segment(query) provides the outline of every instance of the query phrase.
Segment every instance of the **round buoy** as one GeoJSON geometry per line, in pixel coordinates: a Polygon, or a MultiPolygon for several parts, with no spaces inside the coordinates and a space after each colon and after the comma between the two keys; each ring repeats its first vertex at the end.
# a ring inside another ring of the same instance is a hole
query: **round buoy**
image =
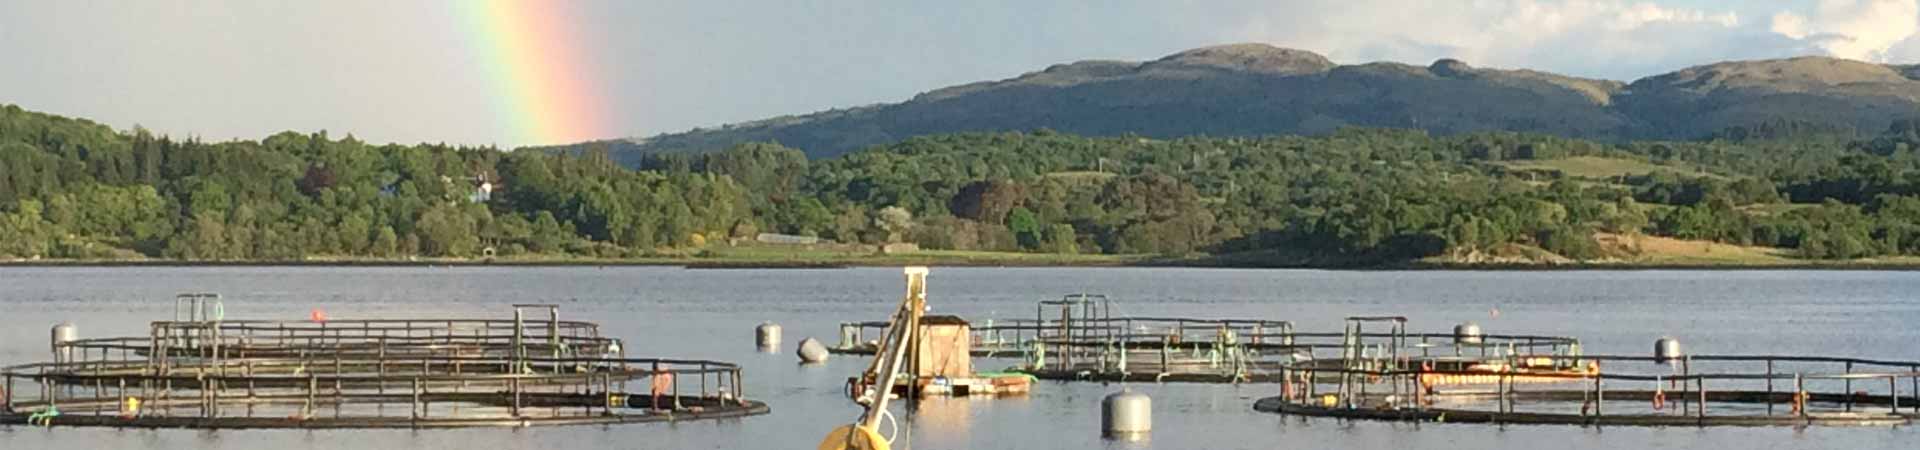
{"type": "Polygon", "coordinates": [[[781,341],[781,336],[782,330],[780,325],[770,322],[764,322],[755,328],[756,342],[758,346],[763,348],[778,347],[781,341]]]}
{"type": "Polygon", "coordinates": [[[826,346],[816,339],[810,337],[802,340],[799,344],[796,353],[802,362],[811,364],[824,362],[829,358],[830,353],[826,346]]]}
{"type": "Polygon", "coordinates": [[[1666,336],[1656,340],[1654,347],[1654,356],[1657,363],[1668,364],[1683,357],[1683,353],[1680,341],[1670,336],[1666,336]]]}
{"type": "Polygon", "coordinates": [[[1102,401],[1102,424],[1103,434],[1114,437],[1136,436],[1151,431],[1151,400],[1149,396],[1126,389],[1107,396],[1102,401]]]}
{"type": "Polygon", "coordinates": [[[888,450],[890,446],[886,439],[880,435],[877,431],[855,425],[843,425],[830,431],[817,448],[821,450],[888,450]]]}
{"type": "Polygon", "coordinates": [[[128,396],[124,399],[121,406],[121,417],[125,419],[131,419],[140,416],[141,400],[137,397],[128,396]]]}
{"type": "Polygon", "coordinates": [[[71,361],[72,351],[68,344],[78,340],[78,329],[76,325],[70,322],[63,322],[52,327],[50,341],[53,354],[56,363],[71,361]]]}
{"type": "Polygon", "coordinates": [[[1484,334],[1480,326],[1476,323],[1470,321],[1454,326],[1454,332],[1455,342],[1458,344],[1482,344],[1484,334]]]}

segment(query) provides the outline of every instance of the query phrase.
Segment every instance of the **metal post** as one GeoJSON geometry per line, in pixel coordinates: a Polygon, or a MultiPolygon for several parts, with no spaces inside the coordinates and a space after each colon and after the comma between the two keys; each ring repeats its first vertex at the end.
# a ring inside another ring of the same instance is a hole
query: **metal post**
{"type": "MultiPolygon", "coordinates": [[[[550,319],[549,328],[549,344],[551,347],[552,358],[557,359],[561,358],[561,342],[559,330],[560,323],[559,319],[557,306],[548,306],[550,319]]],[[[553,368],[555,373],[560,373],[561,369],[560,364],[555,363],[553,368]]]]}
{"type": "Polygon", "coordinates": [[[385,385],[387,384],[386,371],[387,359],[386,355],[387,349],[387,330],[383,329],[378,343],[377,370],[377,374],[379,378],[377,389],[377,393],[384,394],[385,385]]]}
{"type": "Polygon", "coordinates": [[[1679,413],[1684,414],[1690,405],[1686,404],[1690,401],[1687,390],[1691,388],[1686,381],[1691,374],[1690,369],[1690,364],[1692,355],[1686,355],[1681,361],[1681,377],[1676,380],[1681,391],[1679,397],[1681,409],[1679,413]]]}
{"type": "Polygon", "coordinates": [[[1807,408],[1802,402],[1802,398],[1805,394],[1804,379],[1800,373],[1795,373],[1795,393],[1794,401],[1798,408],[1800,417],[1805,418],[1808,414],[1807,408]]]}
{"type": "Polygon", "coordinates": [[[1171,342],[1169,337],[1162,336],[1163,344],[1160,354],[1160,373],[1165,374],[1170,373],[1169,361],[1169,357],[1171,342]]]}
{"type": "Polygon", "coordinates": [[[1772,401],[1774,390],[1774,360],[1770,358],[1766,360],[1766,397],[1767,413],[1770,417],[1774,412],[1774,405],[1772,401]]]}
{"type": "Polygon", "coordinates": [[[1604,394],[1604,383],[1603,385],[1604,376],[1600,374],[1596,373],[1594,378],[1595,392],[1595,406],[1594,410],[1596,419],[1603,416],[1604,394]]]}
{"type": "MultiPolygon", "coordinates": [[[[1845,411],[1851,412],[1855,401],[1855,395],[1852,389],[1852,378],[1848,377],[1843,380],[1844,385],[1843,394],[1846,398],[1845,407],[1845,411]]],[[[1850,375],[1853,371],[1853,362],[1849,361],[1845,363],[1845,372],[1850,375]]]]}
{"type": "Polygon", "coordinates": [[[1707,395],[1705,385],[1705,377],[1700,375],[1696,380],[1699,402],[1697,406],[1697,416],[1703,423],[1705,419],[1707,404],[1707,395]]]}
{"type": "Polygon", "coordinates": [[[412,418],[417,422],[422,416],[421,410],[422,396],[422,382],[420,378],[416,377],[412,379],[412,418]]]}
{"type": "Polygon", "coordinates": [[[307,397],[306,402],[303,408],[303,417],[310,417],[313,413],[314,403],[316,399],[317,387],[317,375],[309,372],[309,382],[307,386],[307,397]]]}

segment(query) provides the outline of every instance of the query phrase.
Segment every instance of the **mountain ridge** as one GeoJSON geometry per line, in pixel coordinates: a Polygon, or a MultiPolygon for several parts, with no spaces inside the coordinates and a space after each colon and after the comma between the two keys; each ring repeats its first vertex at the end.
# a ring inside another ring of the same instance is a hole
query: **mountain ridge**
{"type": "Polygon", "coordinates": [[[1413,128],[1443,134],[1496,130],[1536,132],[1595,139],[1692,139],[1708,137],[1730,128],[1782,122],[1807,123],[1813,128],[1877,132],[1896,119],[1914,117],[1920,109],[1920,65],[1887,65],[1821,56],[1716,62],[1627,81],[1586,78],[1530,69],[1481,68],[1447,57],[1422,66],[1386,61],[1342,65],[1314,52],[1252,42],[1195,48],[1147,61],[1088,60],[1057,64],[1017,76],[932,89],[903,101],[799,114],[646,137],[595,141],[547,148],[577,151],[596,146],[607,147],[616,160],[636,166],[647,154],[714,151],[747,142],[774,141],[806,151],[812,157],[827,157],[924,134],[1047,128],[1094,136],[1135,134],[1144,136],[1318,134],[1349,126],[1413,128]]]}

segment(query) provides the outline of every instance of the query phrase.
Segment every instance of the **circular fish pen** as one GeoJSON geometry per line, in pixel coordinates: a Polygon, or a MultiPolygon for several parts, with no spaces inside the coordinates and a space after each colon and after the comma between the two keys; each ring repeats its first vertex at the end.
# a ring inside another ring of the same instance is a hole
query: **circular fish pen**
{"type": "Polygon", "coordinates": [[[434,428],[614,424],[732,418],[769,413],[767,405],[744,398],[742,368],[727,362],[627,357],[621,340],[601,336],[595,323],[560,320],[555,305],[515,305],[514,319],[327,320],[318,311],[306,321],[224,320],[217,297],[182,298],[186,313],[177,307],[175,320],[152,322],[148,336],[80,339],[71,324],[54,328],[51,361],[0,368],[5,379],[0,424],[217,429],[276,428],[434,428]],[[546,318],[528,321],[523,312],[542,309],[546,318]]]}
{"type": "MultiPolygon", "coordinates": [[[[1110,298],[1095,294],[1072,294],[1059,299],[1038,302],[1034,318],[973,323],[969,329],[972,356],[1018,360],[1014,370],[1043,379],[1112,382],[1184,382],[1215,383],[1280,382],[1287,368],[1318,367],[1341,368],[1350,360],[1359,368],[1374,367],[1375,361],[1405,357],[1470,359],[1499,354],[1532,355],[1579,355],[1581,343],[1575,338],[1555,336],[1484,334],[1475,326],[1469,339],[1458,338],[1465,329],[1450,333],[1408,333],[1404,317],[1351,317],[1339,332],[1298,332],[1293,322],[1283,320],[1113,316],[1110,298]]],[[[862,339],[871,331],[885,328],[886,322],[842,323],[840,341],[831,351],[852,354],[873,354],[874,344],[862,339]]]]}
{"type": "MultiPolygon", "coordinates": [[[[1663,337],[1652,356],[1529,354],[1496,347],[1492,353],[1447,355],[1419,354],[1368,354],[1356,348],[1344,349],[1340,357],[1323,361],[1305,360],[1282,365],[1279,395],[1256,401],[1255,410],[1289,415],[1387,421],[1652,426],[1905,425],[1920,414],[1920,362],[1813,356],[1743,355],[1682,355],[1677,341],[1663,337]]],[[[1456,336],[1455,349],[1486,348],[1494,335],[1456,336]]]]}

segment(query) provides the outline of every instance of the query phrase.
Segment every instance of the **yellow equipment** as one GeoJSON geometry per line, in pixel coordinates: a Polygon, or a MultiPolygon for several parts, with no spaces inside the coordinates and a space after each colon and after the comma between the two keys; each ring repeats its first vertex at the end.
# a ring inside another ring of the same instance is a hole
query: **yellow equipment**
{"type": "Polygon", "coordinates": [[[907,285],[906,296],[892,317],[873,361],[855,392],[862,393],[856,401],[866,406],[866,410],[854,423],[833,428],[817,448],[821,450],[886,450],[890,448],[891,441],[879,433],[878,428],[883,418],[891,417],[887,407],[896,379],[903,371],[903,362],[909,346],[914,344],[926,301],[926,267],[908,267],[904,269],[907,285]]]}

